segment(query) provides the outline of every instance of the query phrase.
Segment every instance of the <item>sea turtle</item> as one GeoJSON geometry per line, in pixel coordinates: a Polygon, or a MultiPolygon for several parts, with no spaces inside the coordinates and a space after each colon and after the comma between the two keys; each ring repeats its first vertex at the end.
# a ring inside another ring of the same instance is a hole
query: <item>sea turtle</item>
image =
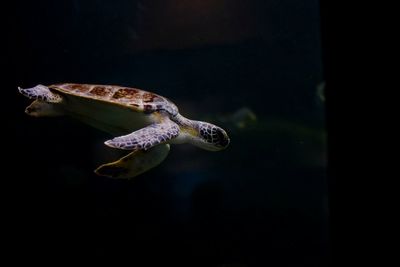
{"type": "Polygon", "coordinates": [[[112,85],[80,84],[73,83],[63,83],[46,86],[40,84],[32,88],[25,89],[18,87],[20,93],[31,99],[36,99],[24,110],[27,114],[35,117],[68,115],[117,137],[104,142],[109,147],[131,151],[129,154],[114,162],[103,164],[95,170],[95,174],[116,178],[132,178],[156,166],[166,158],[170,148],[169,144],[176,144],[189,143],[206,150],[215,151],[225,149],[228,145],[230,140],[226,132],[221,128],[210,123],[188,119],[179,114],[178,109],[170,100],[157,94],[135,88],[112,85]]]}

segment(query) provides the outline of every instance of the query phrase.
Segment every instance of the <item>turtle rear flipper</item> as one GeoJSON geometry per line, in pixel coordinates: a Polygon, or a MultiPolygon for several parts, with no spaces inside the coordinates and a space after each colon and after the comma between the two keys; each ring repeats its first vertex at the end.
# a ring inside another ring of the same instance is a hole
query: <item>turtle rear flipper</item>
{"type": "Polygon", "coordinates": [[[58,103],[62,102],[63,98],[59,95],[52,92],[51,92],[49,88],[43,85],[37,85],[37,86],[30,88],[22,89],[24,88],[18,87],[19,92],[25,96],[31,99],[34,99],[41,100],[48,103],[58,103]]]}
{"type": "Polygon", "coordinates": [[[169,144],[162,144],[157,146],[153,147],[148,150],[136,150],[116,161],[102,165],[95,170],[95,173],[98,175],[105,176],[118,179],[128,179],[132,178],[149,170],[160,164],[167,156],[169,152],[170,148],[169,144]]]}
{"type": "Polygon", "coordinates": [[[31,116],[36,117],[52,117],[63,116],[64,114],[62,110],[58,107],[56,107],[53,103],[49,103],[41,100],[35,100],[25,109],[25,113],[31,116]]]}
{"type": "Polygon", "coordinates": [[[58,94],[51,92],[48,87],[41,85],[37,85],[37,86],[30,88],[25,89],[18,87],[19,92],[25,96],[31,99],[36,99],[25,109],[25,113],[31,116],[36,117],[40,117],[49,116],[49,117],[56,116],[60,116],[64,114],[59,107],[58,109],[55,105],[63,101],[63,97],[58,94]]]}

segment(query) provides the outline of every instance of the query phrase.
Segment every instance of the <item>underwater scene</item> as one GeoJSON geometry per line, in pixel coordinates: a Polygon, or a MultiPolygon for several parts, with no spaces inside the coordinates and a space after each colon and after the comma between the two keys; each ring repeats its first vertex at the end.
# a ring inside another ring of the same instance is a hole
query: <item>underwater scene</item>
{"type": "Polygon", "coordinates": [[[12,15],[12,37],[9,41],[11,49],[6,89],[12,102],[7,114],[12,121],[16,158],[24,162],[18,166],[18,195],[14,198],[20,208],[15,211],[24,223],[24,235],[31,245],[45,234],[53,235],[45,249],[67,255],[93,253],[99,258],[107,256],[122,258],[139,267],[139,258],[155,258],[164,252],[172,262],[184,258],[189,266],[327,266],[330,258],[328,228],[329,210],[325,116],[325,84],[321,42],[320,5],[318,0],[190,0],[86,0],[39,1],[19,1],[12,15]],[[61,244],[65,238],[73,243],[68,250],[59,251],[53,244],[61,244]],[[95,238],[79,235],[78,231],[94,234],[95,238]]]}

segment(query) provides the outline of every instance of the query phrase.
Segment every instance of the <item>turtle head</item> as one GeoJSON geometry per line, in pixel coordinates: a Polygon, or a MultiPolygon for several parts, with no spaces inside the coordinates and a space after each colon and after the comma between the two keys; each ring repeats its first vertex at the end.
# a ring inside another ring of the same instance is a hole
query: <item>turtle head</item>
{"type": "Polygon", "coordinates": [[[181,131],[178,137],[173,140],[172,142],[177,144],[182,143],[190,143],[196,146],[206,150],[213,151],[219,151],[225,149],[229,145],[230,141],[229,137],[225,130],[213,124],[201,121],[197,121],[188,119],[179,114],[171,119],[181,127],[181,131]]]}
{"type": "Polygon", "coordinates": [[[198,137],[194,144],[206,150],[215,151],[223,150],[229,145],[230,141],[229,137],[225,130],[217,126],[210,123],[202,122],[197,122],[198,137]]]}

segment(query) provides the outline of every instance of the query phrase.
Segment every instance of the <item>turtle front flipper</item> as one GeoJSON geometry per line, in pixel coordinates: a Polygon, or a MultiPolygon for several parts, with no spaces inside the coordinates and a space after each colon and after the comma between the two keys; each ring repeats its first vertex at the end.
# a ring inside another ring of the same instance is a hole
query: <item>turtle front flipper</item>
{"type": "Polygon", "coordinates": [[[105,176],[118,179],[129,179],[139,175],[153,168],[161,163],[167,156],[169,152],[170,148],[169,144],[162,144],[151,148],[147,150],[136,150],[116,161],[102,165],[95,170],[95,173],[98,175],[105,176]]]}
{"type": "Polygon", "coordinates": [[[105,142],[106,145],[115,148],[127,150],[147,150],[152,147],[168,141],[178,136],[180,129],[178,125],[167,118],[165,118],[161,123],[157,123],[153,124],[127,135],[114,138],[105,142]]]}

